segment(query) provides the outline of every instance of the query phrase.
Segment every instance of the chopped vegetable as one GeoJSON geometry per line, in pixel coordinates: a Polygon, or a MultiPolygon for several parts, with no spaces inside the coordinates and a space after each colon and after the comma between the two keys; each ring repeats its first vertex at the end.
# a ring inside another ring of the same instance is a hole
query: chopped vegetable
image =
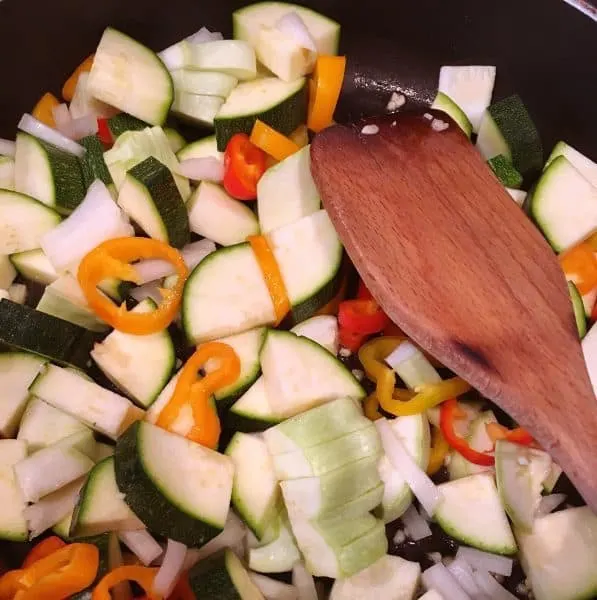
{"type": "Polygon", "coordinates": [[[94,59],[94,54],[91,54],[80,64],[65,82],[62,89],[62,96],[68,103],[73,99],[79,78],[82,74],[91,71],[94,59]]]}
{"type": "Polygon", "coordinates": [[[236,134],[231,138],[226,147],[224,158],[224,179],[223,183],[226,190],[230,195],[239,200],[254,200],[257,196],[257,184],[266,169],[266,155],[261,149],[254,145],[246,134],[236,134]]]}
{"type": "Polygon", "coordinates": [[[333,117],[339,98],[343,83],[346,65],[346,57],[334,56],[319,56],[316,62],[313,78],[312,91],[310,95],[307,124],[309,129],[317,133],[331,125],[333,121],[333,117]]]}
{"type": "Polygon", "coordinates": [[[23,569],[27,568],[39,560],[44,558],[66,546],[66,543],[60,538],[56,536],[50,536],[37,544],[30,550],[22,564],[23,569]]]}
{"type": "Polygon", "coordinates": [[[108,123],[108,119],[101,117],[97,119],[98,129],[97,133],[100,140],[106,147],[111,147],[114,141],[114,139],[108,123]]]}
{"type": "Polygon", "coordinates": [[[282,161],[301,149],[292,139],[278,132],[268,125],[257,119],[251,133],[250,140],[253,144],[278,161],[282,161]]]}
{"type": "Polygon", "coordinates": [[[161,597],[153,592],[153,585],[158,569],[134,565],[124,565],[116,568],[103,577],[95,588],[90,600],[111,600],[110,590],[119,584],[125,581],[133,581],[143,588],[146,593],[148,600],[160,600],[161,597]]]}
{"type": "Polygon", "coordinates": [[[435,474],[443,467],[445,459],[450,449],[450,446],[446,440],[440,428],[434,428],[433,433],[431,451],[427,470],[427,474],[431,476],[435,474]]]}
{"type": "Polygon", "coordinates": [[[512,430],[510,430],[503,426],[497,423],[488,423],[486,426],[487,433],[494,443],[499,440],[505,440],[514,443],[524,445],[530,445],[534,443],[534,439],[530,433],[525,429],[520,427],[512,430]]]}
{"type": "Polygon", "coordinates": [[[597,286],[597,259],[595,255],[595,248],[591,245],[590,240],[576,245],[559,256],[560,264],[568,280],[573,282],[582,296],[590,292],[597,286]]]}
{"type": "Polygon", "coordinates": [[[176,316],[181,300],[183,287],[188,275],[188,270],[182,256],[177,250],[158,240],[143,238],[121,238],[104,242],[84,257],[78,269],[78,279],[90,306],[99,317],[120,331],[140,335],[145,335],[165,329],[176,316]],[[132,313],[122,306],[118,307],[97,289],[97,285],[103,280],[113,277],[124,280],[140,283],[139,275],[130,263],[138,259],[161,258],[175,265],[178,278],[173,288],[162,292],[164,299],[155,311],[148,313],[132,313]]]}
{"type": "Polygon", "coordinates": [[[32,116],[44,124],[50,127],[55,127],[56,125],[53,113],[53,109],[60,104],[59,100],[52,94],[48,92],[43,95],[35,106],[32,111],[32,116]]]}

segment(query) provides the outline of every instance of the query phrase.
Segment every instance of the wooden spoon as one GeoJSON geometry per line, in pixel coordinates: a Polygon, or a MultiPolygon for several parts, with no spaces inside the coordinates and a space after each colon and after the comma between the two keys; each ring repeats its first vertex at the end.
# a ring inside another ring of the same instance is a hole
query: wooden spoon
{"type": "Polygon", "coordinates": [[[565,279],[555,255],[531,221],[509,196],[470,141],[447,116],[437,113],[437,117],[450,124],[445,131],[434,131],[429,120],[421,115],[404,115],[396,121],[381,118],[368,122],[380,127],[377,135],[362,134],[363,124],[331,127],[315,137],[311,150],[313,174],[327,210],[356,268],[386,313],[406,334],[526,427],[567,474],[589,505],[597,511],[597,403],[584,361],[565,279]]]}

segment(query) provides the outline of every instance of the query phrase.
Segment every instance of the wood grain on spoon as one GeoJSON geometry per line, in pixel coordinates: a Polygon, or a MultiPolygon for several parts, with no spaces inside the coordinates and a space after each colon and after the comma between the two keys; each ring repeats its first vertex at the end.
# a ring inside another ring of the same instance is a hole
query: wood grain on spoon
{"type": "Polygon", "coordinates": [[[563,273],[552,250],[522,210],[514,203],[473,146],[453,122],[444,132],[433,131],[429,120],[419,115],[404,115],[394,126],[391,119],[371,121],[380,127],[377,135],[363,135],[361,125],[332,127],[316,137],[312,146],[312,170],[324,203],[353,262],[383,309],[409,336],[525,426],[562,467],[588,503],[597,510],[597,404],[586,369],[563,273]]]}

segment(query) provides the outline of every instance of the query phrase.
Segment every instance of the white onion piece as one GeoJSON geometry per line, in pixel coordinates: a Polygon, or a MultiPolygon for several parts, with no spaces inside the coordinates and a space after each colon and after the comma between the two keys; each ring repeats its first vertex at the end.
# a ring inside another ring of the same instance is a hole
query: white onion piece
{"type": "Polygon", "coordinates": [[[474,577],[477,584],[483,593],[493,600],[517,600],[517,598],[507,590],[499,583],[496,580],[491,574],[486,571],[480,571],[474,571],[474,577]]]}
{"type": "Polygon", "coordinates": [[[24,114],[18,125],[18,129],[23,131],[63,150],[79,157],[83,156],[86,152],[85,148],[62,134],[58,131],[40,122],[29,114],[24,114]]]}
{"type": "Polygon", "coordinates": [[[193,158],[181,161],[177,169],[179,174],[192,180],[197,181],[209,181],[219,183],[223,181],[224,175],[224,166],[222,161],[214,157],[205,157],[201,158],[193,158]]]}
{"type": "Polygon", "coordinates": [[[95,118],[109,118],[120,112],[113,107],[98,100],[91,95],[88,90],[88,85],[89,73],[80,73],[73,97],[69,107],[69,111],[73,119],[77,119],[86,116],[91,116],[95,118]]]}
{"type": "Polygon", "coordinates": [[[192,568],[196,563],[210,556],[216,552],[224,548],[234,548],[245,539],[247,530],[244,524],[236,515],[232,510],[230,510],[227,519],[223,532],[200,548],[189,550],[186,557],[184,567],[185,570],[192,568]]]}
{"type": "Polygon", "coordinates": [[[0,155],[14,157],[16,152],[16,143],[13,141],[0,138],[0,155]]]}
{"type": "Polygon", "coordinates": [[[9,296],[12,301],[18,304],[25,304],[27,296],[27,286],[24,284],[17,283],[9,286],[8,291],[9,296]]]}
{"type": "Polygon", "coordinates": [[[407,452],[402,443],[394,433],[390,425],[386,419],[378,419],[375,424],[381,437],[383,447],[387,457],[394,468],[400,473],[411,489],[413,493],[422,505],[427,514],[433,515],[436,507],[440,499],[440,492],[438,488],[407,452]]]}
{"type": "Polygon", "coordinates": [[[512,574],[513,560],[507,557],[486,552],[473,548],[461,546],[458,550],[456,556],[457,559],[461,558],[470,565],[473,569],[487,571],[491,573],[499,574],[508,577],[512,574]]]}
{"type": "Polygon", "coordinates": [[[86,478],[82,478],[62,488],[57,491],[46,496],[36,503],[28,506],[23,513],[28,525],[30,532],[30,540],[40,535],[45,531],[59,522],[74,509],[81,488],[86,478]]]}
{"type": "Polygon", "coordinates": [[[148,283],[137,287],[132,288],[129,293],[132,298],[138,302],[141,302],[146,299],[149,298],[159,305],[163,300],[162,295],[160,291],[160,287],[157,283],[153,282],[148,283]]]}
{"type": "Polygon", "coordinates": [[[71,131],[72,139],[79,140],[90,135],[94,135],[98,130],[97,118],[93,115],[86,115],[71,121],[71,131]]]}
{"type": "Polygon", "coordinates": [[[73,212],[70,216],[42,237],[41,246],[47,257],[58,272],[77,268],[79,263],[85,255],[101,243],[109,239],[132,236],[134,232],[132,227],[126,220],[121,210],[115,202],[107,188],[100,180],[96,180],[90,187],[83,201],[73,212]]]}
{"type": "Polygon", "coordinates": [[[145,566],[148,566],[163,554],[163,550],[160,545],[146,529],[140,530],[120,531],[118,534],[119,539],[126,545],[145,566]]]}
{"type": "Polygon", "coordinates": [[[257,573],[250,572],[249,574],[252,581],[259,589],[265,598],[267,600],[298,600],[298,590],[293,586],[276,580],[257,573]]]}
{"type": "Polygon", "coordinates": [[[154,593],[165,598],[170,595],[178,580],[183,570],[186,554],[187,556],[187,546],[174,540],[168,539],[166,552],[165,552],[162,564],[154,580],[153,589],[154,593]]]}
{"type": "Polygon", "coordinates": [[[561,493],[557,493],[542,497],[536,512],[536,517],[541,517],[550,514],[556,508],[565,501],[567,496],[561,493]]]}
{"type": "Polygon", "coordinates": [[[318,596],[313,576],[310,574],[302,563],[298,563],[294,565],[292,573],[292,584],[296,587],[298,594],[298,600],[318,600],[318,596]]]}
{"type": "Polygon", "coordinates": [[[401,516],[407,535],[416,541],[432,536],[432,532],[427,521],[420,515],[415,506],[412,503],[408,510],[401,516]]]}
{"type": "Polygon", "coordinates": [[[313,52],[317,52],[317,48],[314,40],[304,22],[300,16],[296,12],[292,11],[281,17],[276,24],[276,28],[281,32],[289,37],[291,37],[299,47],[304,48],[313,52]]]}
{"type": "Polygon", "coordinates": [[[442,563],[438,563],[425,571],[422,575],[422,581],[426,589],[430,590],[434,589],[440,593],[442,597],[451,600],[471,600],[471,598],[462,588],[458,582],[454,577],[442,563]]]}
{"type": "Polygon", "coordinates": [[[469,564],[461,558],[455,558],[447,567],[448,570],[458,582],[465,592],[475,599],[477,599],[481,592],[478,585],[475,580],[473,570],[469,564]]]}
{"type": "Polygon", "coordinates": [[[56,129],[66,136],[72,139],[71,134],[70,136],[72,118],[67,104],[63,103],[52,108],[52,112],[54,120],[56,124],[56,129]]]}
{"type": "Polygon", "coordinates": [[[187,37],[186,40],[190,42],[195,44],[199,44],[214,41],[220,41],[224,39],[223,33],[217,32],[211,32],[207,27],[203,27],[195,33],[187,37]]]}
{"type": "MultiPolygon", "coordinates": [[[[137,263],[133,266],[141,278],[143,284],[151,282],[172,275],[176,272],[172,264],[166,261],[155,259],[149,259],[137,263]]],[[[216,250],[216,246],[214,242],[207,239],[202,240],[189,244],[182,249],[181,252],[186,265],[191,272],[204,258],[216,250]]]]}

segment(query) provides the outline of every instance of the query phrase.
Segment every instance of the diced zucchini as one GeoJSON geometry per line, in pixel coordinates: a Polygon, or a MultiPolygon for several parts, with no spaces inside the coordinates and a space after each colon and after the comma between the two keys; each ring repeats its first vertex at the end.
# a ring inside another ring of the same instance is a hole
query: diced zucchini
{"type": "Polygon", "coordinates": [[[123,133],[131,131],[141,131],[151,126],[146,122],[141,120],[129,114],[122,112],[108,119],[108,127],[114,140],[117,140],[123,133]]]}
{"type": "Polygon", "coordinates": [[[290,135],[298,126],[306,121],[307,99],[306,79],[302,78],[291,82],[285,82],[277,78],[269,77],[241,83],[233,90],[221,108],[215,119],[215,129],[218,146],[218,150],[224,151],[230,139],[234,134],[242,132],[250,134],[256,120],[259,119],[284,135],[290,135]]]}
{"type": "Polygon", "coordinates": [[[35,378],[46,361],[38,356],[22,352],[8,352],[0,354],[0,388],[2,392],[0,399],[0,435],[5,438],[11,438],[15,436],[29,397],[29,386],[35,378]]]}
{"type": "MultiPolygon", "coordinates": [[[[133,335],[114,330],[101,343],[96,344],[90,355],[109,379],[141,406],[146,408],[154,402],[170,378],[175,365],[175,350],[169,331],[165,329],[154,334],[144,335],[133,335]]],[[[146,299],[133,309],[132,313],[142,313],[153,312],[157,308],[153,300],[146,299]]]]}
{"type": "Polygon", "coordinates": [[[114,439],[118,438],[127,422],[131,405],[127,399],[112,392],[65,369],[52,365],[48,365],[43,373],[39,375],[30,387],[30,392],[46,402],[80,420],[90,427],[114,439]]]}
{"type": "Polygon", "coordinates": [[[27,405],[20,424],[17,439],[25,441],[30,452],[34,452],[38,450],[51,445],[74,434],[90,430],[85,425],[70,415],[37,398],[31,398],[27,405]]]}
{"type": "Polygon", "coordinates": [[[224,99],[216,96],[204,95],[197,95],[182,91],[177,91],[172,106],[172,112],[183,119],[192,123],[202,126],[209,127],[213,127],[216,116],[224,103],[224,99]]]}
{"type": "Polygon", "coordinates": [[[153,125],[161,125],[165,120],[173,100],[173,85],[169,72],[154,52],[128,36],[112,28],[108,27],[104,32],[97,49],[88,81],[89,91],[94,97],[125,112],[153,125]]]}
{"type": "Polygon", "coordinates": [[[447,95],[439,90],[430,108],[441,111],[445,113],[454,120],[456,124],[460,127],[467,137],[471,138],[472,130],[472,125],[467,116],[459,106],[447,95]]]}
{"type": "Polygon", "coordinates": [[[304,6],[282,2],[258,2],[236,10],[233,14],[233,27],[234,37],[249,42],[252,46],[256,46],[259,33],[262,27],[273,27],[284,16],[290,12],[296,12],[305,24],[316,45],[318,53],[324,55],[334,55],[338,53],[340,34],[340,25],[331,19],[304,6]]]}
{"type": "Polygon", "coordinates": [[[21,542],[28,540],[28,528],[23,512],[26,506],[26,502],[15,478],[14,466],[27,457],[27,448],[24,442],[17,440],[0,440],[0,502],[2,506],[0,513],[0,539],[21,542]]]}
{"type": "Polygon", "coordinates": [[[597,187],[597,164],[567,143],[560,141],[555,146],[546,163],[545,168],[548,168],[553,161],[560,156],[564,156],[594,187],[597,187]]]}
{"type": "Polygon", "coordinates": [[[300,337],[305,337],[314,341],[323,347],[335,356],[338,354],[339,344],[338,322],[337,318],[331,315],[318,315],[302,322],[291,329],[291,332],[300,337]]]}
{"type": "Polygon", "coordinates": [[[586,335],[587,327],[587,318],[585,312],[585,307],[583,302],[583,298],[580,294],[576,286],[573,282],[569,281],[568,283],[568,287],[572,303],[573,311],[578,332],[580,339],[581,339],[586,335]]]}
{"type": "Polygon", "coordinates": [[[24,278],[43,285],[48,285],[54,282],[58,277],[57,273],[47,257],[41,249],[34,249],[10,255],[10,260],[20,275],[24,278]]]}
{"type": "Polygon", "coordinates": [[[241,433],[236,433],[233,437],[226,450],[226,455],[230,457],[235,468],[232,495],[232,502],[237,511],[258,538],[262,539],[270,523],[276,516],[279,493],[278,483],[273,464],[265,443],[259,436],[241,433]]]}
{"type": "Polygon", "coordinates": [[[491,474],[481,473],[439,485],[441,499],[435,513],[434,517],[444,531],[456,539],[466,544],[491,553],[508,555],[516,553],[517,546],[495,484],[491,474]]]}
{"type": "Polygon", "coordinates": [[[62,214],[70,214],[83,200],[86,190],[79,160],[76,156],[23,132],[18,132],[16,139],[15,172],[15,188],[18,192],[31,196],[46,205],[54,208],[62,214]]]}
{"type": "Polygon", "coordinates": [[[104,159],[104,147],[98,135],[91,135],[78,141],[86,150],[86,154],[81,158],[80,164],[82,172],[84,185],[86,189],[98,178],[107,186],[113,185],[113,181],[104,159]]]}
{"type": "MultiPolygon", "coordinates": [[[[69,106],[69,111],[72,118],[77,119],[90,115],[99,118],[109,118],[119,111],[118,110],[98,100],[91,95],[88,84],[89,76],[88,72],[78,73],[78,78],[73,97],[69,106]]],[[[83,141],[79,139],[79,144],[83,141]]]]}
{"type": "Polygon", "coordinates": [[[519,206],[523,207],[524,204],[527,197],[527,192],[522,190],[509,188],[505,189],[512,198],[519,206]]]}
{"type": "Polygon", "coordinates": [[[89,473],[85,484],[80,493],[72,518],[70,533],[71,537],[81,537],[100,534],[109,531],[144,529],[145,526],[126,504],[117,486],[114,465],[114,458],[110,457],[98,463],[89,473]]]}
{"type": "Polygon", "coordinates": [[[0,341],[13,349],[28,351],[58,363],[85,368],[91,348],[97,339],[96,334],[66,321],[43,313],[2,298],[0,302],[0,341]]]}
{"type": "Polygon", "coordinates": [[[0,189],[11,190],[15,190],[15,162],[13,158],[6,156],[0,156],[0,189]]]}
{"type": "Polygon", "coordinates": [[[186,178],[178,174],[178,161],[170,146],[169,140],[161,127],[149,127],[142,130],[134,130],[126,131],[118,137],[112,148],[104,153],[104,158],[117,189],[121,187],[125,180],[128,171],[151,156],[166,166],[172,173],[181,196],[186,201],[190,194],[190,184],[186,178]]]}
{"type": "Polygon", "coordinates": [[[541,169],[543,164],[543,151],[541,141],[536,128],[527,110],[519,96],[512,95],[488,107],[484,115],[478,133],[477,146],[485,158],[489,159],[501,154],[510,159],[514,166],[523,176],[541,169]]]}
{"type": "MultiPolygon", "coordinates": [[[[412,503],[413,495],[409,486],[399,471],[395,469],[387,457],[383,456],[379,462],[378,467],[380,477],[384,485],[383,500],[376,513],[381,518],[387,523],[392,522],[402,516],[412,503]]],[[[396,436],[403,445],[405,449],[421,469],[426,469],[429,460],[430,442],[429,424],[426,415],[424,414],[399,417],[388,422],[396,436]]]]}
{"type": "Polygon", "coordinates": [[[554,160],[542,175],[532,196],[531,205],[531,210],[533,217],[552,246],[558,252],[562,252],[582,240],[597,227],[597,190],[563,155],[554,160]]]}
{"type": "Polygon", "coordinates": [[[318,211],[321,204],[319,193],[312,178],[310,167],[310,147],[307,146],[266,171],[259,181],[257,189],[259,223],[264,234],[293,223],[318,211]]]}
{"type": "Polygon", "coordinates": [[[493,92],[496,74],[496,66],[441,66],[438,88],[440,93],[444,94],[463,111],[475,132],[479,131],[484,112],[490,104],[493,92]]]}
{"type": "Polygon", "coordinates": [[[597,593],[597,571],[595,567],[597,559],[597,517],[587,506],[579,508],[571,508],[536,519],[532,533],[516,532],[522,566],[531,586],[536,600],[577,600],[593,598],[597,593]]]}
{"type": "Polygon", "coordinates": [[[260,432],[284,420],[284,417],[277,415],[273,410],[267,396],[264,377],[260,376],[256,381],[233,405],[230,409],[226,417],[226,421],[229,428],[236,431],[249,432],[260,432]]]}
{"type": "Polygon", "coordinates": [[[169,141],[171,149],[175,154],[187,145],[185,138],[176,130],[170,127],[165,127],[164,131],[169,141]]]}
{"type": "MultiPolygon", "coordinates": [[[[582,347],[586,365],[593,388],[597,395],[597,328],[594,324],[582,341],[582,347]]],[[[2,306],[2,302],[0,302],[0,307],[2,306]]]]}
{"type": "Polygon", "coordinates": [[[258,235],[260,230],[257,217],[247,205],[230,197],[222,187],[204,180],[193,193],[188,203],[188,219],[192,231],[223,246],[230,246],[244,242],[250,235],[258,235]]]}
{"type": "Polygon", "coordinates": [[[0,255],[0,289],[8,289],[13,282],[17,275],[17,271],[16,271],[11,259],[8,255],[0,255]]]}
{"type": "Polygon", "coordinates": [[[198,71],[187,69],[181,69],[171,72],[176,92],[185,92],[197,95],[214,96],[223,98],[227,97],[238,83],[238,79],[232,75],[220,72],[198,71]]]}
{"type": "Polygon", "coordinates": [[[364,397],[364,391],[354,376],[341,362],[320,346],[307,338],[299,337],[289,332],[270,330],[261,353],[261,361],[268,398],[276,414],[290,417],[335,399],[344,397],[353,398],[358,400],[364,397]]]}
{"type": "Polygon", "coordinates": [[[498,155],[498,156],[491,158],[487,161],[490,167],[501,183],[506,187],[516,189],[522,185],[523,181],[523,177],[514,167],[508,158],[503,155],[498,155]]]}
{"type": "Polygon", "coordinates": [[[409,561],[397,556],[386,555],[370,566],[349,578],[336,581],[332,588],[330,600],[413,600],[418,589],[421,572],[421,566],[416,562],[409,561]]]}
{"type": "Polygon", "coordinates": [[[171,246],[181,248],[190,242],[189,223],[185,206],[170,170],[154,157],[150,156],[142,162],[136,165],[128,171],[118,194],[118,204],[130,218],[134,221],[152,238],[165,242],[171,246]]]}
{"type": "MultiPolygon", "coordinates": [[[[582,296],[582,300],[585,317],[585,319],[590,319],[597,300],[597,289],[595,289],[590,292],[582,296]]],[[[585,326],[586,328],[586,321],[585,326]]]]}
{"type": "Polygon", "coordinates": [[[244,41],[230,40],[219,40],[200,44],[190,44],[189,62],[188,67],[196,70],[222,72],[243,81],[255,79],[256,75],[256,59],[254,49],[244,41]]]}
{"type": "Polygon", "coordinates": [[[191,143],[187,145],[177,152],[177,159],[180,161],[196,158],[213,157],[219,159],[223,159],[223,153],[218,151],[217,146],[217,141],[215,135],[212,135],[191,143]]]}
{"type": "Polygon", "coordinates": [[[233,551],[229,549],[224,549],[196,564],[189,572],[189,579],[190,587],[196,600],[210,600],[217,596],[233,600],[264,600],[263,596],[251,579],[248,572],[233,551]]]}
{"type": "Polygon", "coordinates": [[[31,197],[21,193],[5,190],[0,190],[0,211],[2,218],[0,225],[0,254],[4,255],[16,253],[39,248],[41,244],[41,239],[45,233],[57,226],[61,220],[60,215],[54,210],[31,197]]]}
{"type": "Polygon", "coordinates": [[[114,457],[118,487],[125,496],[127,503],[151,531],[190,546],[201,546],[220,533],[224,526],[228,512],[232,490],[234,467],[230,459],[178,435],[169,432],[147,422],[138,422],[133,424],[118,441],[114,457]]]}

